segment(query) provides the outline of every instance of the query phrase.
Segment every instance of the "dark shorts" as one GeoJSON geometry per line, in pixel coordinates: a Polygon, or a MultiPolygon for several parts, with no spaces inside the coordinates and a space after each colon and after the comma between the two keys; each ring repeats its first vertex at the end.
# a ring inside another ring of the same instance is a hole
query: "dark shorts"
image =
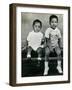
{"type": "MultiPolygon", "coordinates": [[[[36,53],[37,54],[43,55],[42,54],[42,48],[40,46],[35,52],[32,48],[32,47],[29,46],[27,49],[27,53],[28,51],[31,52],[31,53],[34,57],[36,53]]],[[[36,55],[37,56],[39,55],[36,55]]]]}

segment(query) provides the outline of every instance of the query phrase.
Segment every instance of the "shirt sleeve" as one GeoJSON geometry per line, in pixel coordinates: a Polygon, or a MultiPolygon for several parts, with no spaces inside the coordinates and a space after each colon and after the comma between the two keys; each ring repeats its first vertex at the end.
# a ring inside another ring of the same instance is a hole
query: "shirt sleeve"
{"type": "Polygon", "coordinates": [[[45,33],[45,37],[48,38],[49,38],[49,36],[50,30],[48,28],[45,33]]]}

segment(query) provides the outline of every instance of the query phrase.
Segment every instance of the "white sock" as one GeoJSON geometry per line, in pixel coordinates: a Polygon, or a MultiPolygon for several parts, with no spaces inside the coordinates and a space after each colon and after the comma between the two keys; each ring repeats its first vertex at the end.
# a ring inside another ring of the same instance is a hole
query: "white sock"
{"type": "Polygon", "coordinates": [[[62,73],[62,69],[61,66],[57,66],[57,69],[59,73],[62,73]]]}
{"type": "Polygon", "coordinates": [[[62,73],[61,63],[60,59],[57,63],[58,65],[57,64],[57,69],[59,73],[62,73]]]}
{"type": "Polygon", "coordinates": [[[32,56],[29,54],[27,54],[27,58],[30,58],[32,56]]]}
{"type": "Polygon", "coordinates": [[[44,75],[47,75],[48,73],[49,67],[48,66],[48,62],[45,62],[45,64],[44,75]]]}

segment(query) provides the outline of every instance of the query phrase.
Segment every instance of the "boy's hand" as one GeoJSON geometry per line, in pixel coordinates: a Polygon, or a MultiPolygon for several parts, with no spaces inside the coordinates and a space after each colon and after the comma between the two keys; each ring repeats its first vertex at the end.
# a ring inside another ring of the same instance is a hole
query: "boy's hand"
{"type": "Polygon", "coordinates": [[[49,47],[49,45],[50,43],[48,38],[45,38],[44,48],[45,47],[49,47]]]}
{"type": "Polygon", "coordinates": [[[43,38],[41,42],[41,45],[45,43],[45,38],[43,38]]]}

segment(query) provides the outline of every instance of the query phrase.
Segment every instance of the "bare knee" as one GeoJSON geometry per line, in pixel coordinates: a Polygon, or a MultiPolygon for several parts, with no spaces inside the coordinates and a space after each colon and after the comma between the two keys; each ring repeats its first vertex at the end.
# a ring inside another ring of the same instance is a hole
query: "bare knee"
{"type": "Polygon", "coordinates": [[[40,46],[37,50],[37,53],[40,54],[42,53],[42,48],[40,46]]]}
{"type": "Polygon", "coordinates": [[[30,52],[32,51],[32,48],[29,46],[27,51],[30,52]]]}
{"type": "Polygon", "coordinates": [[[50,52],[49,48],[47,46],[45,49],[45,55],[48,56],[49,56],[50,52]]]}
{"type": "Polygon", "coordinates": [[[61,55],[61,51],[60,48],[56,48],[56,52],[59,57],[61,55]]]}

